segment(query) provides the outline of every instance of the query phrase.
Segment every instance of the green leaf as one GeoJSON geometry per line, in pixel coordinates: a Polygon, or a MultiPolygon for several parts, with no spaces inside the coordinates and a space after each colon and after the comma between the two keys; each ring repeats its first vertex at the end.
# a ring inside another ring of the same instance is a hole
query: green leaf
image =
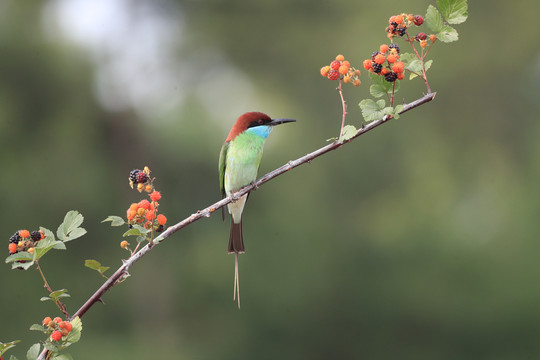
{"type": "Polygon", "coordinates": [[[21,341],[19,340],[15,340],[10,342],[4,343],[0,342],[0,355],[4,354],[7,350],[11,348],[16,346],[15,344],[21,341]]]}
{"type": "Polygon", "coordinates": [[[54,233],[50,230],[43,227],[40,227],[40,232],[41,230],[44,234],[46,238],[50,239],[55,240],[55,238],[54,233]]]}
{"type": "Polygon", "coordinates": [[[136,239],[136,241],[140,243],[143,242],[147,240],[146,237],[142,236],[138,236],[136,239]]]}
{"type": "Polygon", "coordinates": [[[350,139],[351,138],[357,133],[357,129],[353,126],[351,125],[347,125],[345,126],[344,126],[341,138],[341,141],[345,141],[350,139]]]}
{"type": "Polygon", "coordinates": [[[65,289],[60,289],[62,290],[53,291],[53,292],[49,294],[49,298],[56,300],[60,298],[66,297],[70,297],[70,295],[66,292],[69,290],[65,289]]]}
{"type": "Polygon", "coordinates": [[[47,330],[45,330],[43,326],[39,324],[33,324],[32,326],[31,324],[30,330],[36,331],[47,332],[47,330]]]}
{"type": "Polygon", "coordinates": [[[59,350],[57,346],[52,344],[53,343],[47,342],[44,344],[44,348],[52,352],[58,352],[58,350],[59,350]]]}
{"type": "Polygon", "coordinates": [[[23,251],[8,256],[5,261],[7,263],[9,263],[15,261],[32,261],[33,259],[33,255],[25,251],[23,251]]]}
{"type": "Polygon", "coordinates": [[[46,253],[54,248],[64,250],[66,249],[65,245],[60,241],[56,240],[54,240],[54,237],[51,238],[47,237],[46,238],[38,242],[37,246],[34,249],[34,255],[33,259],[38,260],[46,254],[46,253]]]}
{"type": "Polygon", "coordinates": [[[459,40],[458,39],[458,34],[456,30],[452,27],[448,25],[444,25],[440,31],[436,35],[438,40],[447,43],[455,41],[459,40]]]}
{"type": "Polygon", "coordinates": [[[372,84],[370,87],[370,93],[373,97],[378,98],[384,96],[386,93],[386,89],[382,86],[378,84],[372,84]]]}
{"type": "Polygon", "coordinates": [[[466,21],[468,14],[468,9],[467,0],[437,0],[437,6],[444,17],[449,24],[460,24],[466,21]]]}
{"type": "Polygon", "coordinates": [[[74,317],[70,322],[72,326],[72,331],[68,334],[66,338],[67,342],[71,343],[71,344],[75,343],[80,340],[82,329],[82,323],[79,317],[74,317]]]}
{"type": "Polygon", "coordinates": [[[18,262],[14,262],[12,265],[12,269],[19,269],[26,270],[34,264],[34,261],[29,261],[31,262],[22,263],[18,262]]]}
{"type": "Polygon", "coordinates": [[[383,96],[386,94],[391,94],[393,90],[395,94],[399,89],[400,83],[395,81],[395,87],[392,83],[385,80],[384,76],[381,76],[374,73],[369,73],[369,75],[372,80],[374,84],[370,86],[370,94],[374,97],[378,98],[383,96]]]}
{"type": "Polygon", "coordinates": [[[40,348],[41,348],[39,343],[36,343],[31,346],[27,352],[27,360],[36,360],[40,353],[40,348]]]}
{"type": "Polygon", "coordinates": [[[109,216],[105,219],[101,223],[109,221],[111,222],[111,226],[120,226],[125,224],[125,223],[124,219],[118,216],[114,216],[113,215],[109,216]]]}
{"type": "Polygon", "coordinates": [[[85,266],[91,269],[97,270],[101,267],[101,263],[99,261],[91,259],[87,260],[85,260],[85,266]]]}
{"type": "Polygon", "coordinates": [[[382,110],[384,109],[385,105],[385,99],[378,100],[377,102],[371,99],[363,99],[359,105],[362,111],[362,114],[366,122],[367,121],[371,121],[378,120],[382,119],[384,115],[382,110]]]}
{"type": "Polygon", "coordinates": [[[18,358],[17,358],[13,355],[11,355],[9,359],[10,360],[18,360],[18,358]]]}
{"type": "Polygon", "coordinates": [[[145,234],[151,231],[150,229],[146,229],[143,227],[139,225],[133,225],[133,228],[130,229],[123,234],[123,237],[130,236],[140,236],[145,234]]]}
{"type": "Polygon", "coordinates": [[[398,105],[394,108],[394,112],[393,116],[395,119],[399,119],[400,115],[400,112],[402,112],[404,108],[404,106],[402,105],[398,105]]]}
{"type": "Polygon", "coordinates": [[[429,5],[427,11],[425,18],[425,22],[428,27],[433,33],[437,33],[440,32],[444,24],[444,21],[442,16],[438,10],[433,5],[429,5]]]}
{"type": "Polygon", "coordinates": [[[87,233],[85,229],[78,227],[83,223],[84,217],[77,211],[71,209],[66,215],[62,224],[61,223],[57,230],[57,235],[59,239],[65,242],[73,240],[82,236],[87,233]]]}

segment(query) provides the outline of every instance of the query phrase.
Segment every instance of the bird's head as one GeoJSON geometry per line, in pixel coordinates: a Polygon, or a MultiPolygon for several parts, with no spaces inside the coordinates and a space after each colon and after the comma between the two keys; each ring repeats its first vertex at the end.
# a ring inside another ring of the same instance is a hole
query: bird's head
{"type": "Polygon", "coordinates": [[[273,126],[289,122],[294,122],[297,120],[291,119],[287,119],[283,118],[273,119],[267,115],[261,112],[247,112],[240,116],[237,120],[230,132],[226,140],[226,141],[230,141],[240,134],[246,131],[252,131],[260,136],[267,137],[272,130],[273,126]]]}

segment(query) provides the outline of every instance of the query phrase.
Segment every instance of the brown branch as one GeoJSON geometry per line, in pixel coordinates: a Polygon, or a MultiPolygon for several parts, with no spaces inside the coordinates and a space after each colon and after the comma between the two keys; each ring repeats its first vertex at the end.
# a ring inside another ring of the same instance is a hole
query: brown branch
{"type": "MultiPolygon", "coordinates": [[[[379,120],[371,122],[357,130],[356,134],[350,138],[341,142],[337,140],[332,143],[325,146],[295,160],[290,161],[284,165],[266,174],[253,183],[245,187],[225,198],[203,209],[198,211],[187,218],[170,227],[165,231],[153,240],[153,243],[149,243],[123,263],[116,271],[81,307],[72,317],[82,317],[96,302],[102,302],[102,296],[127,275],[131,266],[139,260],[158,244],[179,230],[203,218],[210,217],[212,213],[226,205],[236,200],[274,178],[303,164],[309,163],[316,158],[331,151],[339,148],[345,144],[350,142],[367,132],[392,119],[392,117],[386,116],[379,120]]],[[[415,108],[429,102],[435,98],[436,93],[429,93],[409,104],[405,104],[403,110],[398,114],[402,114],[415,108]]],[[[47,354],[47,350],[43,350],[37,360],[44,360],[47,354]]]]}

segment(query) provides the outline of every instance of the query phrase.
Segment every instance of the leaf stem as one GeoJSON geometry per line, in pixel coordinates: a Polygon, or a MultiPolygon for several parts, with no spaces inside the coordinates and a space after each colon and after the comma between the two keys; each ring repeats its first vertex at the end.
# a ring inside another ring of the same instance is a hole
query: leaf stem
{"type": "MultiPolygon", "coordinates": [[[[39,264],[38,260],[35,261],[35,262],[37,270],[38,270],[44,282],[44,287],[50,292],[48,293],[53,293],[53,291],[48,282],[39,264]]],[[[60,300],[56,299],[54,299],[56,304],[59,309],[66,317],[67,318],[69,317],[69,313],[67,311],[65,307],[60,300]]]]}
{"type": "Polygon", "coordinates": [[[340,97],[342,105],[342,120],[340,132],[339,137],[340,141],[341,140],[343,133],[344,126],[345,124],[345,120],[347,112],[347,106],[343,96],[342,85],[342,81],[340,78],[339,83],[339,85],[337,89],[340,95],[340,97]]]}

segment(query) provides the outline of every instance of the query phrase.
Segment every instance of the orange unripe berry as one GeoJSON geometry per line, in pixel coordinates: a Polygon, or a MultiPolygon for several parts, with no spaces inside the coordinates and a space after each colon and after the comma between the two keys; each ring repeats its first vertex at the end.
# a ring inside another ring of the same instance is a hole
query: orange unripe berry
{"type": "Polygon", "coordinates": [[[153,210],[149,210],[149,212],[148,210],[145,216],[148,221],[152,221],[154,217],[155,214],[153,210]]]}
{"type": "Polygon", "coordinates": [[[374,59],[373,61],[378,64],[383,64],[385,61],[385,56],[382,54],[377,54],[374,59]]]}
{"type": "Polygon", "coordinates": [[[344,83],[350,83],[351,79],[350,76],[346,75],[343,79],[344,83]]]}
{"type": "Polygon", "coordinates": [[[403,23],[403,16],[399,15],[397,16],[395,16],[395,21],[399,26],[399,24],[403,23]]]}
{"type": "Polygon", "coordinates": [[[349,61],[345,60],[343,62],[342,60],[342,65],[346,65],[344,66],[350,67],[351,65],[349,61]]]}
{"type": "Polygon", "coordinates": [[[56,317],[52,320],[58,324],[61,322],[62,322],[62,319],[60,317],[56,317]]]}
{"type": "Polygon", "coordinates": [[[408,14],[407,16],[407,20],[409,21],[413,21],[414,19],[414,15],[412,14],[408,14]]]}
{"type": "Polygon", "coordinates": [[[49,317],[45,317],[42,322],[42,323],[44,326],[48,325],[50,321],[51,321],[53,320],[49,317]]]}
{"type": "Polygon", "coordinates": [[[32,247],[28,249],[27,248],[27,252],[31,254],[32,256],[34,252],[34,248],[32,247]]]}
{"type": "Polygon", "coordinates": [[[420,40],[420,45],[423,49],[427,44],[427,41],[426,40],[422,40],[421,42],[420,40]]]}
{"type": "Polygon", "coordinates": [[[393,63],[395,63],[398,59],[399,58],[398,55],[394,54],[389,54],[387,58],[387,61],[392,64],[393,63]]]}
{"type": "Polygon", "coordinates": [[[388,47],[389,49],[388,45],[384,44],[382,44],[381,46],[380,44],[380,49],[379,49],[381,53],[386,53],[384,52],[388,51],[388,47]]]}
{"type": "Polygon", "coordinates": [[[397,79],[399,80],[403,80],[405,76],[406,75],[402,72],[397,74],[397,79]]]}
{"type": "Polygon", "coordinates": [[[137,186],[137,190],[140,192],[142,192],[145,186],[143,183],[139,183],[137,186]]]}
{"type": "Polygon", "coordinates": [[[402,73],[404,70],[405,64],[403,62],[399,61],[392,66],[392,71],[394,71],[396,73],[402,73]]]}
{"type": "Polygon", "coordinates": [[[143,216],[145,215],[146,211],[144,208],[139,208],[137,211],[137,215],[142,217],[143,216]]]}
{"type": "Polygon", "coordinates": [[[349,67],[344,65],[341,65],[338,70],[341,75],[343,75],[347,74],[347,73],[349,69],[349,67]]]}
{"type": "Polygon", "coordinates": [[[68,330],[64,328],[64,329],[61,330],[62,337],[63,336],[67,336],[69,332],[68,330]]]}
{"type": "Polygon", "coordinates": [[[27,230],[20,230],[19,232],[19,236],[22,238],[26,238],[30,237],[30,232],[27,230]]]}
{"type": "Polygon", "coordinates": [[[138,205],[137,203],[132,203],[129,208],[131,210],[137,210],[139,206],[138,205]]]}
{"type": "Polygon", "coordinates": [[[344,61],[344,59],[345,59],[343,55],[340,54],[336,56],[336,60],[342,62],[340,61],[344,61]]]}
{"type": "Polygon", "coordinates": [[[388,68],[384,67],[381,69],[380,75],[385,75],[389,73],[390,72],[388,68]]]}
{"type": "Polygon", "coordinates": [[[361,75],[361,71],[357,69],[355,69],[354,73],[355,75],[360,76],[361,75]]]}
{"type": "Polygon", "coordinates": [[[354,86],[357,87],[361,85],[361,83],[360,79],[355,79],[353,83],[354,86]]]}
{"type": "Polygon", "coordinates": [[[161,195],[160,192],[156,191],[153,192],[149,194],[150,198],[153,202],[156,202],[160,200],[161,199],[161,195]]]}
{"type": "Polygon", "coordinates": [[[137,210],[131,210],[131,209],[127,211],[127,220],[130,221],[136,216],[137,212],[137,210]]]}
{"type": "Polygon", "coordinates": [[[432,35],[429,35],[430,40],[433,44],[437,39],[437,38],[435,34],[431,34],[432,35]]]}
{"type": "Polygon", "coordinates": [[[151,192],[153,188],[152,185],[148,184],[149,185],[146,185],[144,190],[148,193],[149,193],[151,192]]]}
{"type": "Polygon", "coordinates": [[[363,67],[367,70],[371,69],[372,64],[372,60],[367,59],[363,61],[363,67]]]}
{"type": "Polygon", "coordinates": [[[17,252],[17,244],[13,243],[12,243],[10,244],[9,244],[8,248],[10,253],[12,253],[12,254],[17,252]]]}
{"type": "Polygon", "coordinates": [[[151,207],[151,203],[148,200],[144,199],[145,200],[141,200],[138,204],[139,209],[142,208],[146,210],[150,210],[152,206],[151,207]]]}
{"type": "Polygon", "coordinates": [[[58,323],[58,327],[61,329],[64,329],[65,327],[65,323],[64,321],[60,321],[62,322],[58,323]]]}
{"type": "Polygon", "coordinates": [[[157,222],[158,220],[159,225],[165,225],[167,220],[167,219],[163,214],[159,214],[157,217],[157,222]]]}
{"type": "Polygon", "coordinates": [[[120,243],[121,248],[125,248],[123,249],[127,248],[128,244],[129,245],[128,241],[125,240],[120,243]]]}
{"type": "Polygon", "coordinates": [[[72,330],[72,325],[71,323],[66,321],[65,324],[65,329],[69,332],[73,331],[72,330]]]}
{"type": "Polygon", "coordinates": [[[330,66],[325,66],[320,69],[320,73],[323,77],[327,77],[328,73],[331,69],[330,66]]]}

